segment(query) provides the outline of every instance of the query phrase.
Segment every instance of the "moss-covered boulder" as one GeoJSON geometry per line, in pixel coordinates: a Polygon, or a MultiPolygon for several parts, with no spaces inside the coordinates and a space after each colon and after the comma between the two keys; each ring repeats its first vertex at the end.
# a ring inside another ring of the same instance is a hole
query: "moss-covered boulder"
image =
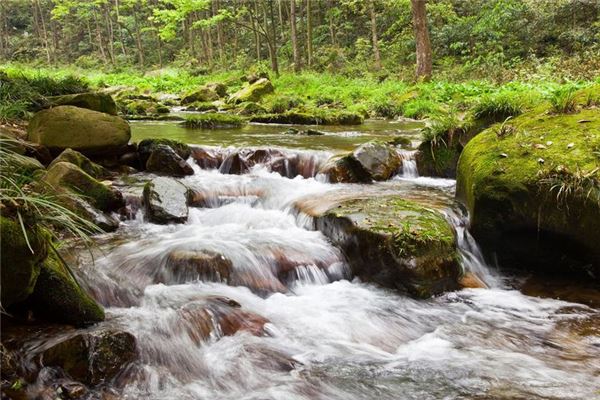
{"type": "Polygon", "coordinates": [[[220,83],[209,83],[195,91],[194,91],[182,97],[181,104],[185,105],[196,102],[209,102],[217,100],[227,95],[227,88],[224,84],[220,83]]]}
{"type": "Polygon", "coordinates": [[[89,332],[82,332],[54,343],[41,353],[40,362],[46,366],[60,367],[72,378],[89,385],[96,385],[109,382],[116,376],[130,363],[136,359],[137,354],[135,337],[126,331],[102,329],[89,332]]]}
{"type": "Polygon", "coordinates": [[[143,116],[145,117],[158,116],[170,113],[170,109],[166,106],[153,99],[148,100],[138,99],[133,100],[128,100],[120,101],[119,108],[122,114],[126,115],[129,120],[133,116],[143,116]]]}
{"type": "Polygon", "coordinates": [[[34,290],[28,300],[38,318],[54,322],[60,322],[79,326],[83,326],[104,320],[104,310],[94,299],[90,297],[72,277],[61,262],[53,255],[45,260],[39,274],[34,290]]]}
{"type": "Polygon", "coordinates": [[[274,88],[271,82],[268,78],[261,78],[256,81],[244,87],[239,91],[231,95],[229,99],[229,102],[234,104],[246,102],[257,102],[265,95],[273,92],[274,88]]]}
{"type": "Polygon", "coordinates": [[[66,149],[56,157],[48,167],[50,169],[55,165],[61,162],[67,162],[75,165],[92,177],[97,179],[101,179],[110,176],[110,172],[100,165],[93,162],[82,154],[74,150],[70,149],[66,149]]]}
{"type": "Polygon", "coordinates": [[[194,174],[193,168],[169,146],[165,145],[158,145],[151,153],[146,163],[145,167],[147,171],[167,175],[181,177],[194,174]]]}
{"type": "Polygon", "coordinates": [[[0,253],[1,263],[1,301],[3,309],[9,307],[13,304],[24,300],[32,293],[40,271],[41,265],[47,254],[46,238],[40,229],[34,224],[26,224],[26,230],[27,238],[25,237],[21,226],[17,218],[9,218],[5,216],[0,216],[0,231],[2,236],[0,253]]]}
{"type": "Polygon", "coordinates": [[[462,144],[457,140],[446,135],[445,140],[438,143],[434,143],[428,140],[421,143],[418,147],[415,157],[419,174],[423,176],[428,176],[448,178],[455,178],[457,165],[461,153],[463,148],[462,144]]]}
{"type": "Polygon", "coordinates": [[[191,150],[190,146],[182,142],[176,140],[163,138],[158,138],[156,139],[152,138],[142,140],[137,146],[137,151],[139,155],[142,165],[145,165],[152,152],[160,145],[164,145],[168,146],[174,150],[182,159],[187,160],[191,154],[191,150]]]}
{"type": "Polygon", "coordinates": [[[205,113],[201,114],[189,115],[181,124],[187,128],[198,129],[222,129],[237,128],[242,126],[245,124],[245,120],[239,116],[225,113],[205,113]]]}
{"type": "Polygon", "coordinates": [[[175,223],[182,223],[188,220],[188,202],[189,192],[188,188],[178,181],[171,178],[163,177],[159,177],[150,181],[144,186],[143,195],[144,203],[146,211],[146,216],[149,221],[160,224],[175,223]]]}
{"type": "Polygon", "coordinates": [[[354,274],[362,279],[374,282],[386,287],[398,289],[416,297],[423,298],[446,291],[457,289],[460,269],[454,230],[441,213],[414,202],[390,196],[376,198],[356,199],[342,201],[338,206],[316,217],[316,228],[324,234],[344,252],[354,274]]]}
{"type": "Polygon", "coordinates": [[[111,155],[122,152],[127,145],[131,135],[129,123],[121,118],[103,113],[72,106],[60,106],[41,111],[35,114],[28,126],[28,140],[43,145],[56,153],[60,152],[68,148],[81,152],[87,155],[111,155]]]}
{"type": "Polygon", "coordinates": [[[457,182],[457,196],[465,202],[471,215],[471,228],[474,235],[488,251],[496,252],[501,264],[522,268],[537,268],[546,271],[555,270],[563,272],[586,272],[598,278],[600,274],[600,174],[600,112],[595,108],[584,109],[574,114],[554,114],[540,108],[500,125],[493,126],[472,139],[466,146],[459,160],[457,182]]]}
{"type": "Polygon", "coordinates": [[[83,93],[66,95],[49,97],[47,99],[49,106],[53,107],[67,105],[74,106],[113,115],[117,115],[117,106],[114,100],[110,94],[104,93],[88,92],[90,93],[83,93]]]}
{"type": "Polygon", "coordinates": [[[241,103],[237,109],[237,114],[246,116],[266,113],[266,109],[260,105],[254,102],[243,102],[245,103],[241,103]]]}
{"type": "Polygon", "coordinates": [[[122,194],[117,190],[98,181],[75,165],[67,162],[58,162],[48,169],[42,180],[47,184],[58,190],[68,189],[76,193],[89,200],[93,206],[103,211],[112,211],[124,206],[124,202],[122,194]]]}

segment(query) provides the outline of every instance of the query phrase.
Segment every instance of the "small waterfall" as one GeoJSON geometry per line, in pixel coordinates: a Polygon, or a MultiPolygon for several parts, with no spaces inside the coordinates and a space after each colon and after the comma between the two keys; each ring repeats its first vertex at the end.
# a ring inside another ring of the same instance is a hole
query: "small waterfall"
{"type": "Polygon", "coordinates": [[[416,150],[408,151],[410,150],[397,150],[402,160],[402,177],[414,179],[419,177],[416,161],[415,154],[416,156],[416,150]]]}
{"type": "Polygon", "coordinates": [[[456,232],[457,240],[457,245],[461,259],[461,263],[464,271],[468,271],[472,273],[483,283],[489,288],[497,288],[501,287],[501,281],[494,275],[485,261],[483,255],[479,246],[468,230],[469,220],[467,212],[461,208],[448,210],[445,213],[447,219],[454,228],[456,232]]]}

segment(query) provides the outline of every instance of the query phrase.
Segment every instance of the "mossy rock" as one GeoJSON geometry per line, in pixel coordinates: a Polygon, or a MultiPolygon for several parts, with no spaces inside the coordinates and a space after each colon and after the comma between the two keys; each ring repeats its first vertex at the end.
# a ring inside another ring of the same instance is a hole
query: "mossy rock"
{"type": "Polygon", "coordinates": [[[460,268],[454,230],[440,212],[411,201],[391,196],[346,200],[321,215],[316,216],[316,228],[342,249],[355,275],[383,286],[397,289],[419,298],[423,298],[446,291],[457,289],[460,272],[460,268]]]}
{"type": "Polygon", "coordinates": [[[187,105],[186,110],[187,111],[196,111],[201,112],[212,111],[216,111],[220,108],[212,102],[202,102],[198,101],[187,105]]]}
{"type": "Polygon", "coordinates": [[[117,190],[110,187],[98,181],[75,165],[67,162],[59,162],[50,167],[42,179],[45,183],[58,190],[66,189],[71,190],[89,200],[93,206],[103,211],[112,211],[124,206],[124,202],[122,194],[117,190]]]}
{"type": "Polygon", "coordinates": [[[242,115],[246,115],[244,116],[251,115],[262,114],[266,113],[266,109],[260,105],[254,102],[243,102],[245,103],[241,103],[237,109],[237,114],[242,115]]]}
{"type": "Polygon", "coordinates": [[[203,114],[198,114],[187,116],[185,121],[181,123],[184,127],[195,129],[221,129],[238,128],[245,124],[245,120],[239,116],[225,113],[205,113],[203,114]]]}
{"type": "Polygon", "coordinates": [[[457,195],[467,206],[471,216],[471,226],[474,235],[488,251],[496,251],[501,264],[521,268],[535,268],[551,271],[590,274],[598,279],[600,275],[600,231],[600,112],[596,109],[585,109],[575,114],[563,115],[551,114],[542,107],[520,116],[504,124],[491,127],[474,138],[466,145],[458,164],[457,195]],[[510,249],[510,253],[501,250],[510,249]]]}
{"type": "Polygon", "coordinates": [[[163,138],[152,138],[148,139],[145,139],[138,143],[137,149],[142,165],[145,165],[152,152],[161,145],[166,145],[173,149],[183,160],[187,160],[191,154],[191,150],[190,146],[182,142],[176,140],[163,138]]]}
{"type": "Polygon", "coordinates": [[[158,145],[151,153],[146,163],[145,167],[148,172],[153,172],[155,173],[181,177],[194,174],[193,168],[170,147],[166,145],[158,145]]]}
{"type": "Polygon", "coordinates": [[[88,295],[70,275],[60,261],[53,254],[44,261],[33,292],[28,300],[37,316],[49,321],[71,324],[77,326],[83,326],[104,320],[104,310],[95,300],[88,295]]]}
{"type": "Polygon", "coordinates": [[[211,83],[202,87],[197,90],[186,95],[182,97],[181,104],[184,105],[197,102],[209,102],[217,100],[222,97],[226,96],[227,89],[225,85],[218,83],[211,83]]]}
{"type": "Polygon", "coordinates": [[[45,146],[56,154],[68,148],[75,150],[87,155],[108,155],[119,154],[128,144],[131,134],[129,123],[121,118],[103,113],[72,106],[60,106],[41,111],[35,114],[28,126],[28,140],[45,146]]]}
{"type": "Polygon", "coordinates": [[[70,149],[66,149],[56,158],[52,162],[48,167],[48,169],[52,168],[55,165],[60,162],[67,162],[75,165],[94,178],[99,179],[104,178],[110,176],[110,172],[100,165],[93,162],[82,154],[74,150],[70,149]]]}
{"type": "Polygon", "coordinates": [[[257,102],[265,95],[273,92],[274,88],[271,82],[268,78],[261,78],[246,86],[239,91],[230,96],[229,102],[235,104],[246,102],[257,102]]]}
{"type": "Polygon", "coordinates": [[[27,240],[25,237],[21,226],[18,220],[4,216],[0,216],[0,230],[2,235],[0,256],[1,260],[1,281],[2,285],[1,296],[2,307],[6,308],[25,299],[32,293],[40,271],[41,265],[47,254],[47,239],[42,231],[34,223],[26,224],[27,240]]]}
{"type": "Polygon", "coordinates": [[[155,116],[161,114],[167,114],[171,111],[168,107],[161,104],[157,101],[153,99],[150,100],[136,99],[134,100],[127,100],[119,102],[121,112],[129,117],[130,116],[155,116]]]}
{"type": "Polygon", "coordinates": [[[447,178],[455,178],[457,165],[463,146],[456,140],[452,141],[448,138],[447,141],[435,144],[430,141],[425,141],[421,143],[415,156],[418,171],[421,176],[427,176],[447,178]]]}
{"type": "Polygon", "coordinates": [[[74,106],[113,115],[117,115],[117,106],[112,96],[106,93],[101,93],[92,92],[88,93],[83,93],[67,95],[48,97],[47,100],[51,107],[66,105],[74,106]]]}
{"type": "Polygon", "coordinates": [[[6,164],[2,166],[2,170],[3,174],[12,173],[18,174],[19,176],[33,178],[43,171],[45,171],[44,167],[37,159],[30,157],[14,153],[9,153],[2,156],[5,157],[6,164]]]}

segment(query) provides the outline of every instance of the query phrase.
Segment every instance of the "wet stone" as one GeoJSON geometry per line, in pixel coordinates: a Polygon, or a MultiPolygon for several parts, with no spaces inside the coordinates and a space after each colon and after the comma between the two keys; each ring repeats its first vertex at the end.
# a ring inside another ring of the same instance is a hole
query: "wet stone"
{"type": "Polygon", "coordinates": [[[188,220],[188,209],[187,205],[188,197],[188,189],[182,184],[176,180],[165,177],[158,177],[149,182],[144,186],[143,195],[147,218],[152,222],[161,224],[174,223],[182,223],[188,220]]]}

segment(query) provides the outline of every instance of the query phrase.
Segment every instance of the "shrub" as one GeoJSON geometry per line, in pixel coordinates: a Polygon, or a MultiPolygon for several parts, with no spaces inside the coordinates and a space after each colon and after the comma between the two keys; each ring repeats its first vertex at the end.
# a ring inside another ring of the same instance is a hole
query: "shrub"
{"type": "Polygon", "coordinates": [[[433,116],[438,114],[443,111],[440,105],[430,100],[424,99],[415,99],[408,101],[402,105],[402,115],[408,118],[421,119],[433,116]]]}
{"type": "Polygon", "coordinates": [[[266,108],[272,113],[282,113],[286,112],[305,103],[301,98],[294,96],[287,96],[274,96],[269,99],[268,103],[266,108]]]}

